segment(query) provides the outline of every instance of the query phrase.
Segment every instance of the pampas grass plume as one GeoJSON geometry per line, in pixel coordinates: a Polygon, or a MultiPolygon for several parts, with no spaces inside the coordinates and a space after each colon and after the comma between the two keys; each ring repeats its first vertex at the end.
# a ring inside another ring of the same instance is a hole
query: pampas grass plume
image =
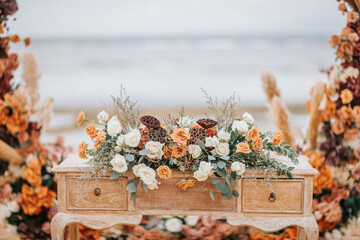
{"type": "Polygon", "coordinates": [[[260,76],[262,81],[263,87],[263,88],[265,91],[267,98],[268,102],[270,102],[274,96],[280,97],[280,92],[278,88],[277,87],[276,80],[274,76],[271,72],[267,71],[263,71],[260,76]]]}
{"type": "Polygon", "coordinates": [[[34,54],[30,52],[25,52],[22,57],[23,69],[22,77],[26,84],[26,88],[30,97],[31,101],[31,107],[32,111],[34,110],[35,106],[38,102],[40,97],[38,91],[39,87],[38,82],[41,75],[38,69],[38,65],[35,58],[34,54]]]}
{"type": "Polygon", "coordinates": [[[54,99],[50,97],[46,99],[40,111],[39,124],[39,125],[41,128],[41,133],[44,134],[52,118],[53,114],[53,107],[54,99]]]}
{"type": "Polygon", "coordinates": [[[317,141],[318,129],[321,119],[321,117],[322,111],[318,109],[325,91],[325,87],[324,83],[320,82],[317,82],[319,83],[316,83],[313,89],[312,96],[310,104],[310,114],[309,133],[309,137],[310,149],[315,149],[317,145],[317,141]]]}

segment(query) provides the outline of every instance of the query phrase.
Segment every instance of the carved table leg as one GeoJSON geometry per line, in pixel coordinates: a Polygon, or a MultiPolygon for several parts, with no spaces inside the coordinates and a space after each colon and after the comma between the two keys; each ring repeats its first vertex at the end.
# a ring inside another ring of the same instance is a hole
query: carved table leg
{"type": "Polygon", "coordinates": [[[118,215],[114,214],[94,215],[79,214],[61,213],[57,213],[53,218],[51,224],[51,235],[53,240],[64,240],[64,231],[66,226],[70,224],[69,232],[71,240],[78,240],[78,222],[90,228],[97,229],[97,230],[109,228],[115,225],[122,224],[136,225],[140,224],[143,215],[118,215]]]}
{"type": "Polygon", "coordinates": [[[308,218],[308,220],[306,224],[304,224],[304,230],[306,234],[307,238],[307,240],[318,240],[319,238],[319,229],[316,221],[314,217],[310,217],[312,218],[308,218]]]}

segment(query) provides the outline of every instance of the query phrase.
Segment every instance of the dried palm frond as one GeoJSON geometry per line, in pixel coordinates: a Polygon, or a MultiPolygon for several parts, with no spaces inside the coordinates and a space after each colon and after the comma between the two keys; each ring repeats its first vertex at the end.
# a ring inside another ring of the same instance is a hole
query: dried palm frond
{"type": "Polygon", "coordinates": [[[319,82],[317,83],[316,83],[313,89],[312,96],[310,104],[310,116],[309,131],[309,135],[310,149],[315,149],[317,144],[317,140],[318,130],[321,119],[322,110],[318,110],[325,91],[325,87],[324,83],[320,82],[319,82]]]}
{"type": "Polygon", "coordinates": [[[22,77],[26,84],[26,88],[30,97],[31,101],[31,109],[34,110],[35,106],[38,102],[40,97],[38,91],[39,87],[38,82],[41,75],[38,69],[38,65],[35,58],[34,54],[30,52],[25,52],[22,58],[23,68],[23,70],[22,77]]]}
{"type": "Polygon", "coordinates": [[[41,127],[41,133],[44,134],[53,116],[53,107],[54,99],[50,97],[46,99],[40,111],[39,123],[39,127],[41,127]]]}
{"type": "Polygon", "coordinates": [[[22,115],[24,115],[24,118],[27,119],[27,116],[30,114],[31,110],[31,100],[29,95],[27,89],[21,86],[19,87],[18,87],[14,93],[16,100],[18,106],[22,115]]]}
{"type": "Polygon", "coordinates": [[[280,92],[278,88],[277,87],[276,79],[272,73],[268,71],[263,71],[260,76],[263,84],[263,88],[265,91],[268,101],[269,102],[271,101],[274,96],[276,96],[280,97],[280,92]]]}

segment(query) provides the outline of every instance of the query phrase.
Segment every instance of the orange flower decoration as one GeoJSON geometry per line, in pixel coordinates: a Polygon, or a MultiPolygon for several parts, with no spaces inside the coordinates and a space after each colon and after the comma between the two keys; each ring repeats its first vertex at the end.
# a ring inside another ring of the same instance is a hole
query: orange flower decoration
{"type": "Polygon", "coordinates": [[[336,103],[333,102],[329,99],[327,99],[326,105],[324,110],[322,112],[322,122],[327,121],[328,121],[334,117],[336,113],[336,103]]]}
{"type": "Polygon", "coordinates": [[[344,125],[342,121],[338,119],[336,119],[332,124],[331,122],[331,126],[333,133],[334,131],[334,134],[338,135],[342,134],[345,130],[344,125]]]}
{"type": "Polygon", "coordinates": [[[165,179],[170,179],[172,175],[172,170],[167,166],[161,166],[156,169],[157,175],[160,177],[158,178],[165,179]]]}
{"type": "Polygon", "coordinates": [[[261,138],[257,138],[256,140],[252,142],[252,147],[253,151],[261,151],[263,148],[263,142],[261,138]]]}
{"type": "Polygon", "coordinates": [[[359,134],[359,129],[357,128],[350,128],[352,129],[347,129],[344,134],[344,139],[348,141],[351,141],[356,140],[359,134]]]}
{"type": "Polygon", "coordinates": [[[351,108],[346,106],[342,106],[339,111],[339,114],[342,119],[346,121],[352,121],[353,116],[353,112],[351,108]]]}
{"type": "Polygon", "coordinates": [[[0,33],[4,33],[4,28],[2,24],[0,24],[0,33]]]}
{"type": "Polygon", "coordinates": [[[87,145],[84,141],[80,143],[78,149],[78,153],[79,157],[83,159],[87,159],[86,151],[87,149],[87,145]]]}
{"type": "Polygon", "coordinates": [[[341,91],[340,97],[342,101],[343,104],[347,104],[351,102],[353,100],[353,96],[352,92],[348,89],[345,89],[341,91]]]}
{"type": "Polygon", "coordinates": [[[183,157],[186,153],[187,148],[186,145],[182,145],[176,144],[172,147],[172,157],[177,158],[183,157]]]}
{"type": "Polygon", "coordinates": [[[236,153],[250,153],[251,151],[250,147],[248,143],[246,143],[240,142],[242,143],[238,143],[236,146],[236,153]]]}
{"type": "Polygon", "coordinates": [[[273,144],[274,148],[275,147],[279,145],[283,142],[283,136],[281,132],[279,131],[275,133],[273,139],[272,138],[273,144]]]}
{"type": "Polygon", "coordinates": [[[39,160],[36,158],[34,158],[27,164],[24,173],[25,179],[31,184],[35,186],[41,186],[42,181],[41,178],[41,166],[39,160]]]}
{"type": "Polygon", "coordinates": [[[329,43],[331,47],[337,47],[335,46],[339,45],[341,39],[340,38],[338,35],[332,35],[330,39],[329,43]]]}
{"type": "Polygon", "coordinates": [[[338,8],[342,13],[344,15],[346,11],[346,7],[345,2],[343,2],[339,4],[338,8]]]}
{"type": "Polygon", "coordinates": [[[173,140],[175,142],[182,145],[186,145],[188,139],[190,139],[190,134],[188,134],[186,130],[183,128],[177,128],[179,129],[174,129],[174,131],[170,136],[173,140]]]}
{"type": "Polygon", "coordinates": [[[28,37],[24,39],[25,46],[27,47],[31,44],[31,40],[30,37],[28,37]]]}
{"type": "Polygon", "coordinates": [[[337,54],[339,58],[346,60],[348,60],[350,56],[352,56],[354,52],[354,46],[352,42],[350,41],[344,41],[342,42],[341,42],[337,50],[337,54]]]}
{"type": "Polygon", "coordinates": [[[255,124],[249,131],[246,138],[247,141],[254,141],[259,138],[259,131],[257,127],[256,126],[255,124]]]}
{"type": "Polygon", "coordinates": [[[350,33],[348,36],[348,37],[351,41],[356,42],[359,40],[359,36],[355,31],[354,33],[350,33]]]}
{"type": "Polygon", "coordinates": [[[10,41],[14,43],[16,43],[20,41],[20,39],[18,35],[16,33],[14,36],[13,34],[10,38],[10,41]]]}
{"type": "Polygon", "coordinates": [[[196,180],[194,179],[189,179],[187,180],[183,179],[175,185],[179,186],[178,187],[184,190],[185,190],[190,187],[193,187],[195,184],[196,180]]]}
{"type": "Polygon", "coordinates": [[[94,147],[98,148],[105,140],[106,138],[106,132],[102,131],[95,139],[94,147]]]}
{"type": "Polygon", "coordinates": [[[77,126],[80,127],[84,125],[86,117],[84,112],[82,111],[80,111],[79,115],[78,113],[77,122],[77,126]]]}
{"type": "Polygon", "coordinates": [[[92,139],[96,138],[98,135],[99,130],[97,129],[96,128],[93,122],[89,124],[86,127],[86,132],[88,136],[92,139]]]}
{"type": "Polygon", "coordinates": [[[356,23],[359,18],[359,13],[355,12],[348,12],[347,15],[347,19],[348,23],[356,23]]]}
{"type": "Polygon", "coordinates": [[[25,214],[30,215],[35,215],[40,213],[42,207],[48,208],[54,205],[55,200],[56,196],[56,193],[48,189],[48,187],[44,186],[40,186],[35,188],[35,190],[27,185],[28,184],[24,184],[22,185],[21,196],[23,199],[21,206],[25,214]]]}
{"type": "Polygon", "coordinates": [[[169,146],[164,146],[163,149],[165,159],[170,159],[172,157],[173,153],[173,152],[172,148],[168,147],[169,146]]]}

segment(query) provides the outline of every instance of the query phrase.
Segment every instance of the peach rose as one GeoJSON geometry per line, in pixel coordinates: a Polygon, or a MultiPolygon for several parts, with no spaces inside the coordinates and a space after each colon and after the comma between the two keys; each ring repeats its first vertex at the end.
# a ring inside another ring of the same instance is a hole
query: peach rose
{"type": "Polygon", "coordinates": [[[359,17],[359,13],[355,12],[348,12],[347,15],[347,19],[348,23],[353,23],[357,22],[357,21],[359,17]]]}
{"type": "Polygon", "coordinates": [[[354,32],[355,33],[350,33],[348,36],[348,37],[351,41],[356,42],[360,39],[359,38],[358,34],[354,32]]]}
{"type": "Polygon", "coordinates": [[[342,31],[339,37],[340,37],[340,39],[344,37],[349,37],[347,36],[355,31],[353,29],[349,27],[345,27],[342,31]]]}
{"type": "Polygon", "coordinates": [[[156,172],[159,177],[159,178],[164,179],[170,179],[172,175],[172,170],[167,166],[161,166],[156,169],[156,172]]]}
{"type": "Polygon", "coordinates": [[[351,108],[346,106],[342,106],[340,109],[339,113],[342,119],[346,121],[348,121],[352,120],[353,116],[352,114],[352,110],[351,108]]]}
{"type": "Polygon", "coordinates": [[[344,126],[342,121],[338,119],[336,119],[332,124],[331,122],[331,126],[333,133],[334,131],[334,134],[338,135],[342,134],[345,130],[344,126]]]}
{"type": "Polygon", "coordinates": [[[340,38],[338,35],[332,35],[330,39],[329,43],[331,47],[335,47],[335,46],[339,45],[341,39],[340,38]]]}
{"type": "Polygon", "coordinates": [[[332,102],[331,100],[327,99],[326,105],[325,108],[322,113],[322,119],[323,123],[324,121],[328,121],[334,117],[336,113],[336,103],[332,102]]]}
{"type": "Polygon", "coordinates": [[[24,173],[25,179],[31,184],[35,186],[40,186],[42,182],[41,177],[41,166],[39,161],[37,158],[33,158],[26,166],[24,173]]]}
{"type": "Polygon", "coordinates": [[[353,43],[349,41],[344,41],[342,42],[341,42],[337,50],[337,54],[339,58],[346,60],[347,60],[350,58],[348,57],[353,55],[354,47],[353,43]]]}
{"type": "Polygon", "coordinates": [[[352,92],[348,89],[345,89],[341,91],[340,97],[342,101],[343,104],[347,104],[351,102],[353,100],[353,96],[352,92]]]}
{"type": "Polygon", "coordinates": [[[357,139],[359,132],[360,131],[356,128],[350,128],[352,129],[347,129],[344,134],[344,138],[345,140],[350,141],[357,139]]]}
{"type": "Polygon", "coordinates": [[[352,109],[352,113],[355,118],[360,117],[360,106],[354,106],[353,111],[352,109]]]}
{"type": "Polygon", "coordinates": [[[17,136],[18,140],[20,143],[24,143],[28,142],[30,137],[28,133],[26,131],[23,131],[19,132],[17,136]]]}
{"type": "Polygon", "coordinates": [[[250,153],[251,151],[250,147],[248,143],[241,142],[237,144],[236,147],[236,153],[250,153]]]}
{"type": "Polygon", "coordinates": [[[169,159],[171,158],[173,154],[171,153],[173,152],[172,148],[168,147],[169,146],[164,146],[163,149],[165,159],[169,159]]]}
{"type": "Polygon", "coordinates": [[[175,158],[179,158],[184,156],[186,152],[187,148],[185,145],[183,145],[175,144],[172,148],[172,156],[175,158]]]}
{"type": "Polygon", "coordinates": [[[185,190],[190,187],[193,187],[195,184],[196,180],[192,179],[188,179],[188,180],[183,179],[175,185],[179,186],[178,187],[184,190],[185,190]]]}
{"type": "Polygon", "coordinates": [[[256,140],[252,142],[252,147],[253,151],[261,151],[263,148],[263,142],[261,138],[257,138],[256,140]]]}
{"type": "Polygon", "coordinates": [[[85,119],[86,117],[84,112],[82,111],[80,111],[79,115],[78,113],[77,122],[77,126],[80,127],[84,125],[85,119]]]}
{"type": "Polygon", "coordinates": [[[86,127],[86,132],[88,136],[92,139],[96,138],[98,134],[99,130],[95,127],[93,122],[89,124],[86,127]]]}
{"type": "Polygon", "coordinates": [[[247,141],[254,141],[259,138],[259,131],[257,127],[256,126],[255,124],[249,131],[246,138],[247,141]]]}
{"type": "Polygon", "coordinates": [[[78,147],[78,153],[79,157],[83,159],[87,159],[86,153],[87,145],[84,141],[80,143],[78,147]]]}
{"type": "Polygon", "coordinates": [[[98,148],[105,140],[106,138],[106,132],[102,131],[96,138],[95,140],[94,147],[98,148]]]}
{"type": "Polygon", "coordinates": [[[275,147],[279,145],[283,142],[283,136],[281,132],[279,131],[275,133],[273,139],[272,138],[273,144],[274,148],[275,147]]]}
{"type": "Polygon", "coordinates": [[[175,142],[182,145],[186,145],[188,139],[190,139],[190,134],[188,134],[186,130],[183,128],[177,128],[179,129],[174,129],[174,131],[170,136],[174,141],[175,142]]]}
{"type": "Polygon", "coordinates": [[[339,4],[338,8],[342,13],[344,15],[346,11],[346,7],[345,2],[343,2],[339,4]]]}

